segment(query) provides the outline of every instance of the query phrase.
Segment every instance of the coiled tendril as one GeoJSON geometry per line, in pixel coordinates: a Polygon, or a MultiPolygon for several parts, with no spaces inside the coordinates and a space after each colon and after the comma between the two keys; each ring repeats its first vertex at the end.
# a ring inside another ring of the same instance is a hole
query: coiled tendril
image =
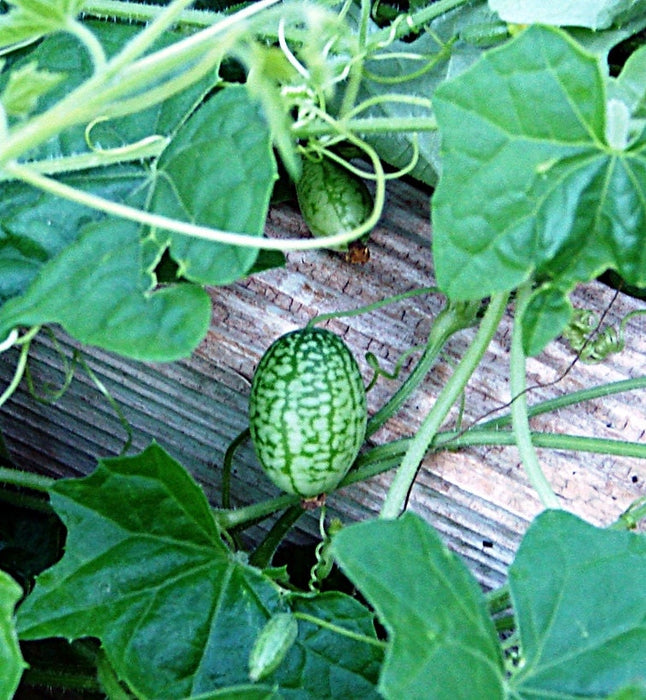
{"type": "Polygon", "coordinates": [[[600,317],[594,312],[587,309],[576,309],[568,326],[562,334],[583,362],[594,363],[604,361],[609,355],[623,351],[625,347],[625,328],[628,322],[632,317],[646,313],[646,309],[633,311],[627,314],[621,321],[618,326],[609,325],[599,329],[600,317]]]}

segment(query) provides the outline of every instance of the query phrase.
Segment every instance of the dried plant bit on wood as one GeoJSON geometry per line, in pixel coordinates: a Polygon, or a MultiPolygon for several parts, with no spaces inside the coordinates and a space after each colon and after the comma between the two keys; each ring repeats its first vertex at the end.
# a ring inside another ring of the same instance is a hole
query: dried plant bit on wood
{"type": "Polygon", "coordinates": [[[364,240],[360,238],[360,240],[350,242],[348,245],[348,249],[345,254],[345,261],[351,264],[364,264],[368,262],[370,258],[370,251],[368,246],[364,240]]]}
{"type": "Polygon", "coordinates": [[[313,497],[301,499],[301,506],[304,510],[308,511],[315,510],[324,506],[326,502],[327,493],[322,493],[318,495],[313,497]]]}

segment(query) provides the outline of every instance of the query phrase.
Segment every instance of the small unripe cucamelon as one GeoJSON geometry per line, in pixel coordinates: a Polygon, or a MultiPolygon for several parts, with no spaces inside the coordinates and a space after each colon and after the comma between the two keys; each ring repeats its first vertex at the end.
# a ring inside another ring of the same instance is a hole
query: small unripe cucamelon
{"type": "MultiPolygon", "coordinates": [[[[314,237],[325,237],[351,231],[365,222],[371,214],[373,207],[372,197],[363,180],[329,158],[324,157],[317,160],[303,158],[302,174],[295,187],[300,210],[304,220],[314,237]]],[[[359,240],[333,249],[347,251],[362,246],[365,250],[366,235],[359,240]]]]}
{"type": "Polygon", "coordinates": [[[356,457],[365,435],[367,415],[365,390],[357,363],[349,349],[337,335],[324,329],[308,327],[282,336],[273,343],[261,359],[252,382],[250,401],[250,432],[258,460],[271,481],[285,491],[309,499],[333,490],[346,474],[356,457]]]}
{"type": "Polygon", "coordinates": [[[294,643],[298,635],[298,623],[291,613],[278,613],[270,618],[257,637],[249,657],[249,675],[251,680],[255,682],[270,674],[279,666],[294,643]]]}

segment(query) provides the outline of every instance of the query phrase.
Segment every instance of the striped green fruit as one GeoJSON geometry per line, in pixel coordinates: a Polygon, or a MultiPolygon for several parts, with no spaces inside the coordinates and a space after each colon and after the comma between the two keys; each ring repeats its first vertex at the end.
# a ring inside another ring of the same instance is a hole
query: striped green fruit
{"type": "MultiPolygon", "coordinates": [[[[371,214],[373,207],[372,197],[363,180],[332,160],[324,157],[319,160],[303,158],[302,174],[296,185],[296,192],[300,210],[304,220],[314,237],[324,237],[348,232],[364,223],[371,214]]],[[[348,251],[348,244],[334,248],[338,250],[348,251]]]]}
{"type": "Polygon", "coordinates": [[[310,327],[282,335],[273,343],[261,359],[253,378],[250,399],[250,432],[258,460],[272,482],[285,491],[308,499],[333,490],[346,474],[356,457],[365,435],[367,417],[365,389],[358,366],[350,350],[338,336],[327,330],[310,327]]]}

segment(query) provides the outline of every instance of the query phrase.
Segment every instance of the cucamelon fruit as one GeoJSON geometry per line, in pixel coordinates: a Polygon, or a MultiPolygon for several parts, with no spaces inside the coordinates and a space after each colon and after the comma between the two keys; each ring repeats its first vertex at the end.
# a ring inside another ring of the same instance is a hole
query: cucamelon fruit
{"type": "Polygon", "coordinates": [[[357,363],[348,347],[337,335],[325,329],[308,327],[282,335],[272,344],[261,359],[253,378],[250,399],[250,433],[258,460],[271,481],[286,492],[299,495],[304,499],[311,499],[334,489],[343,478],[352,464],[364,439],[367,419],[365,390],[357,363]]]}

